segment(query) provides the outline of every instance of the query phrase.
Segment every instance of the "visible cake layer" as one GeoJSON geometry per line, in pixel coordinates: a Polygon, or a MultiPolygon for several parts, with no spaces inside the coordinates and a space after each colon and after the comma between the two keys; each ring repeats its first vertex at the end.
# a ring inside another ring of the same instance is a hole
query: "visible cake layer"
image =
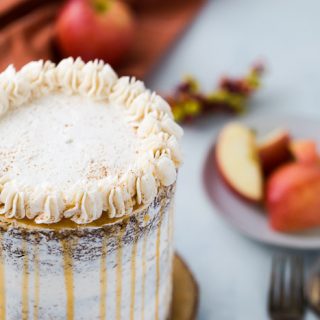
{"type": "Polygon", "coordinates": [[[147,209],[114,224],[97,227],[84,227],[76,229],[45,229],[40,226],[31,229],[18,222],[0,224],[1,251],[0,266],[0,320],[16,319],[67,320],[88,320],[125,319],[166,320],[169,314],[172,288],[172,268],[173,246],[172,238],[173,226],[172,200],[174,193],[174,187],[163,189],[153,203],[147,209]]]}

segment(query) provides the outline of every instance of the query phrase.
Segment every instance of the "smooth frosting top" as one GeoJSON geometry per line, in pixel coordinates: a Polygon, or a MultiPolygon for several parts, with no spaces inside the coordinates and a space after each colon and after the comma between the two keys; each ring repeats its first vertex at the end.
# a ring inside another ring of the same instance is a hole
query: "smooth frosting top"
{"type": "Polygon", "coordinates": [[[119,78],[110,66],[100,61],[85,63],[81,59],[74,60],[70,58],[62,61],[57,65],[50,62],[39,61],[30,63],[17,72],[11,65],[0,76],[0,134],[2,138],[0,145],[0,213],[8,218],[33,219],[39,224],[56,223],[66,217],[79,224],[86,224],[98,219],[104,214],[111,218],[132,214],[133,210],[151,203],[154,199],[160,186],[169,186],[175,182],[177,169],[181,161],[181,155],[178,142],[183,133],[181,128],[173,121],[170,106],[159,96],[147,90],[142,82],[128,77],[119,78]]]}

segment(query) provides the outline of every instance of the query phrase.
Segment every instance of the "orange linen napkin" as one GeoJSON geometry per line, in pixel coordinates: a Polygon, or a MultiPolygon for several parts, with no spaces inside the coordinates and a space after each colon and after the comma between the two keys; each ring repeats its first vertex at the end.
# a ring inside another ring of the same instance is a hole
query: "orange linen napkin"
{"type": "MultiPolygon", "coordinates": [[[[5,69],[10,63],[14,64],[18,68],[31,60],[46,59],[50,59],[57,62],[61,59],[55,47],[54,40],[54,22],[58,13],[63,0],[0,0],[0,70],[5,69]]],[[[138,24],[138,29],[135,44],[122,65],[115,69],[121,74],[127,74],[135,76],[139,78],[143,78],[148,74],[163,55],[192,20],[201,7],[205,0],[190,0],[186,1],[162,1],[157,5],[136,8],[136,13],[138,24]]]]}

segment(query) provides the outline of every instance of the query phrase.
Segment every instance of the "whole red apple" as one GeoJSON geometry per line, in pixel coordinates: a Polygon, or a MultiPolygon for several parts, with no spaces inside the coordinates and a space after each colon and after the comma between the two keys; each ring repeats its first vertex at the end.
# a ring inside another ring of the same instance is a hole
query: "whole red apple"
{"type": "Polygon", "coordinates": [[[71,56],[76,58],[80,56],[83,60],[87,61],[97,59],[102,59],[112,65],[116,65],[120,63],[133,44],[135,32],[135,23],[133,15],[129,7],[125,3],[114,0],[71,0],[66,3],[61,12],[56,23],[56,37],[57,43],[62,55],[66,57],[71,56]]]}
{"type": "Polygon", "coordinates": [[[291,163],[283,166],[276,170],[271,176],[268,181],[266,191],[266,205],[268,210],[271,226],[276,230],[286,232],[301,231],[306,229],[320,226],[320,166],[317,164],[291,163]]]}

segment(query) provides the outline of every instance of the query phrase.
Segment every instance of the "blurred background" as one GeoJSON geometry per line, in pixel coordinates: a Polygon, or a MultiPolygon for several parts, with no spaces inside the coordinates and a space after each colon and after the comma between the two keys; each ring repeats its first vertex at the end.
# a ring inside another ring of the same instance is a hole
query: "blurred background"
{"type": "MultiPolygon", "coordinates": [[[[176,248],[188,263],[200,287],[200,303],[198,315],[199,320],[213,319],[228,320],[269,319],[267,307],[271,262],[273,254],[280,252],[297,254],[303,258],[308,269],[316,260],[320,246],[313,251],[303,247],[287,249],[281,245],[274,246],[254,241],[244,236],[224,219],[207,194],[203,181],[204,164],[219,131],[229,120],[241,120],[275,114],[291,114],[316,119],[320,118],[319,103],[320,63],[319,20],[320,3],[316,0],[301,1],[289,0],[275,1],[240,0],[193,0],[187,1],[131,0],[114,12],[105,1],[95,1],[95,9],[108,15],[108,23],[100,25],[94,15],[86,14],[86,8],[72,7],[68,1],[0,0],[0,69],[5,69],[11,62],[18,68],[28,61],[38,59],[51,59],[57,62],[64,56],[80,55],[85,59],[102,58],[111,63],[120,74],[133,75],[146,81],[147,86],[166,96],[176,110],[175,115],[186,131],[183,140],[184,164],[179,174],[176,203],[176,248]],[[249,71],[250,90],[240,94],[240,103],[231,99],[228,92],[221,98],[222,83],[225,76],[242,81],[249,71]],[[180,88],[185,84],[198,86],[202,89],[195,89],[197,97],[183,94],[181,103],[180,88]],[[257,62],[264,65],[265,72],[251,80],[250,70],[257,62]],[[210,93],[209,106],[203,106],[203,92],[210,93]],[[111,35],[105,35],[100,28],[111,30],[111,35]],[[181,80],[186,75],[191,75],[191,80],[181,80]],[[110,51],[117,53],[109,57],[110,51]],[[215,109],[223,112],[209,112],[215,109]]],[[[308,311],[306,320],[318,319],[315,315],[308,311]]],[[[318,136],[309,137],[320,140],[318,136]]]]}

